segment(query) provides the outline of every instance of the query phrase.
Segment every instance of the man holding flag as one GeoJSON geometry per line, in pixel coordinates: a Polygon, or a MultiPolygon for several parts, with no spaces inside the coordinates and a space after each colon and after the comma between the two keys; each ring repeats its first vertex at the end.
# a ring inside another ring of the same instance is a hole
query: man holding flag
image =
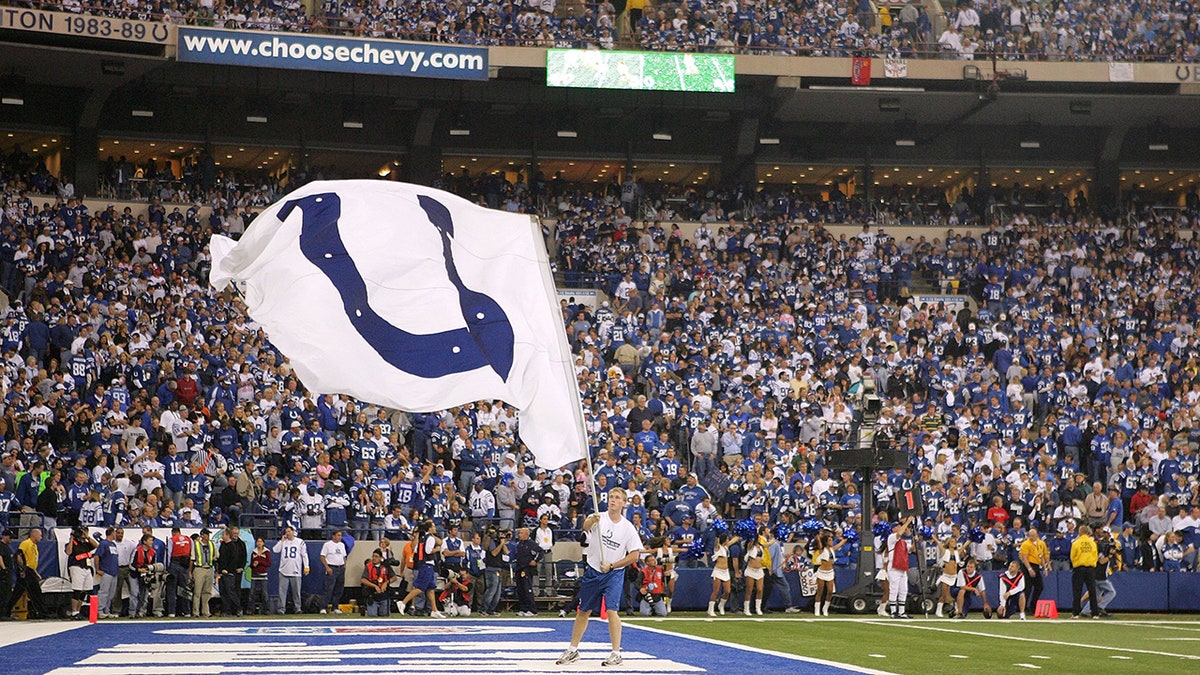
{"type": "MultiPolygon", "coordinates": [[[[551,470],[588,457],[578,386],[539,223],[527,216],[486,209],[437,189],[385,181],[317,181],[298,189],[259,215],[237,242],[217,234],[211,239],[211,283],[218,291],[233,286],[244,299],[248,314],[265,329],[273,345],[286,355],[304,386],[316,394],[346,394],[367,402],[411,412],[445,409],[480,400],[503,400],[519,409],[518,432],[540,466],[551,470]]],[[[632,525],[622,517],[625,493],[613,490],[606,516],[592,515],[588,527],[596,528],[589,557],[590,596],[575,626],[579,638],[601,598],[607,598],[614,651],[612,665],[620,663],[618,606],[625,566],[636,560],[641,543],[632,525]]]]}
{"type": "Polygon", "coordinates": [[[602,603],[607,615],[612,652],[602,663],[606,666],[622,665],[623,660],[620,651],[622,629],[619,612],[625,577],[625,568],[637,561],[643,545],[634,526],[623,516],[627,499],[625,489],[618,487],[608,492],[608,511],[604,514],[593,514],[584,521],[582,530],[588,535],[584,550],[587,564],[579,589],[579,604],[573,630],[571,644],[557,660],[558,666],[574,663],[580,659],[579,646],[593,612],[600,611],[602,603]]]}

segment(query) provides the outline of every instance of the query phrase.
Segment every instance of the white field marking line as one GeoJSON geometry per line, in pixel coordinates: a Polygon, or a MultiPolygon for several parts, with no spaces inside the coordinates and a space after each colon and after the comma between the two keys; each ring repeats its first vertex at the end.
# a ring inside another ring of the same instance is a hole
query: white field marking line
{"type": "Polygon", "coordinates": [[[886,655],[882,654],[870,653],[872,654],[868,654],[869,657],[878,658],[887,658],[886,655]]]}
{"type": "MultiPolygon", "coordinates": [[[[1160,624],[1156,624],[1152,626],[1155,628],[1188,632],[1200,632],[1200,627],[1192,628],[1177,626],[1160,624]]],[[[1137,626],[1141,622],[1123,622],[1118,625],[1133,627],[1137,626]]]]}
{"type": "Polygon", "coordinates": [[[1015,663],[1012,665],[1019,667],[1030,669],[1041,669],[1041,667],[1033,664],[1023,663],[1015,663]]]}
{"type": "Polygon", "coordinates": [[[950,654],[949,656],[950,658],[963,659],[969,659],[970,657],[966,655],[954,654],[950,654]]]}
{"type": "Polygon", "coordinates": [[[1150,638],[1151,640],[1160,641],[1174,641],[1191,642],[1195,642],[1200,641],[1200,637],[1172,637],[1170,638],[1150,638]]]}
{"type": "Polygon", "coordinates": [[[733,649],[772,656],[785,659],[840,668],[850,671],[872,675],[895,675],[890,672],[844,663],[753,647],[720,640],[690,635],[647,626],[632,624],[625,624],[631,628],[661,635],[685,639],[708,644],[713,644],[733,649]]]}
{"type": "Polygon", "coordinates": [[[1160,621],[1156,620],[1139,621],[1129,620],[1110,620],[1102,622],[1105,624],[1131,626],[1142,626],[1149,625],[1179,630],[1189,630],[1200,631],[1200,622],[1196,621],[1176,620],[1164,620],[1160,621]]]}
{"type": "Polygon", "coordinates": [[[7,624],[0,633],[0,648],[18,644],[31,640],[58,634],[68,631],[88,627],[89,623],[69,622],[35,622],[31,621],[19,622],[14,621],[7,624]]]}
{"type": "Polygon", "coordinates": [[[972,631],[957,630],[953,629],[914,625],[910,623],[892,622],[868,622],[876,625],[900,627],[985,637],[1026,642],[1067,646],[1140,654],[1156,655],[1193,660],[1200,660],[1200,656],[1157,651],[1099,645],[1014,636],[972,631]]]}
{"type": "Polygon", "coordinates": [[[1052,657],[1041,655],[1030,655],[1030,657],[1028,658],[1037,659],[1050,660],[1052,657]]]}
{"type": "Polygon", "coordinates": [[[1132,657],[1125,656],[1119,655],[1113,655],[1109,657],[1113,659],[1128,660],[1132,660],[1132,657]]]}

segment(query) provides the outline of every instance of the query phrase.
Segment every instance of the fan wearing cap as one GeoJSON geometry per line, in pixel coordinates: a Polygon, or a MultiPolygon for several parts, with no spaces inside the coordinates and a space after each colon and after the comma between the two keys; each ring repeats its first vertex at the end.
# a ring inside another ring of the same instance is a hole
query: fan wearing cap
{"type": "Polygon", "coordinates": [[[352,502],[344,487],[344,483],[339,479],[335,478],[326,482],[324,496],[325,526],[343,528],[347,523],[347,510],[352,502]]]}

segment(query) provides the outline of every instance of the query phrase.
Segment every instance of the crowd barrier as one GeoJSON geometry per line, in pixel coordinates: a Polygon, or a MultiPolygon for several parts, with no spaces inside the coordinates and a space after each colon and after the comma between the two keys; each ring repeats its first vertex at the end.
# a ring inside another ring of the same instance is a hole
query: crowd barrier
{"type": "MultiPolygon", "coordinates": [[[[1109,607],[1109,611],[1173,612],[1200,612],[1200,573],[1188,572],[1173,573],[1161,572],[1123,571],[1109,576],[1117,595],[1109,607]]],[[[712,587],[711,570],[706,568],[679,569],[672,606],[676,610],[706,610],[712,587]]],[[[1071,572],[1047,572],[1042,599],[1054,600],[1061,611],[1069,611],[1072,601],[1071,572]]],[[[785,601],[783,586],[777,583],[764,607],[780,611],[789,606],[811,608],[813,598],[801,596],[799,577],[795,572],[786,575],[791,594],[790,602],[785,601]]],[[[302,582],[302,593],[319,595],[324,589],[324,571],[320,561],[320,551],[324,542],[307,542],[311,569],[302,582]]],[[[378,542],[363,540],[355,543],[346,567],[347,588],[358,587],[363,563],[378,542]]],[[[60,570],[58,553],[61,546],[56,542],[43,540],[39,545],[40,557],[39,571],[45,579],[65,576],[65,570],[60,570]]],[[[989,602],[994,606],[998,603],[999,571],[984,571],[989,602]]],[[[855,570],[838,568],[836,581],[839,591],[848,588],[855,582],[855,570]]],[[[270,594],[275,594],[278,587],[278,571],[273,567],[267,576],[270,594]]],[[[270,549],[276,541],[266,542],[270,549]]],[[[909,595],[918,592],[913,587],[909,595]]],[[[1027,611],[1032,614],[1032,606],[1027,611]]]]}

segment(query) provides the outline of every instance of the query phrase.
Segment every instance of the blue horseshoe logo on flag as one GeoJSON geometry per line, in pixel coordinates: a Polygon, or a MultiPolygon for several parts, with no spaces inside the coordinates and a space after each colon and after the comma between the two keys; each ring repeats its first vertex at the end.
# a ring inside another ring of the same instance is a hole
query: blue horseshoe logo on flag
{"type": "Polygon", "coordinates": [[[418,197],[420,206],[440,235],[448,278],[458,291],[460,310],[467,327],[430,334],[415,334],[396,327],[369,306],[366,283],[344,245],[339,228],[341,201],[337,193],[321,193],[287,201],[277,215],[280,221],[286,220],[297,206],[303,213],[300,247],[304,256],[321,270],[334,286],[342,299],[345,314],[355,329],[386,362],[404,372],[424,378],[437,378],[488,366],[506,382],[514,359],[514,335],[512,326],[502,308],[489,296],[466,287],[460,277],[453,258],[451,243],[454,227],[449,209],[435,199],[422,195],[418,197]]]}

